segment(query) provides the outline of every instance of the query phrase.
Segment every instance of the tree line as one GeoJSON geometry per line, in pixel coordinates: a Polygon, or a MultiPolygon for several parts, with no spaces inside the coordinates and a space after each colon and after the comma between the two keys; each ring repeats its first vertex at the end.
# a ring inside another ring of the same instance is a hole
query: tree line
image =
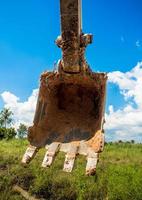
{"type": "MultiPolygon", "coordinates": [[[[21,123],[20,124],[18,128],[19,129],[16,129],[12,126],[14,122],[14,118],[13,113],[9,108],[3,108],[0,112],[0,140],[3,139],[11,139],[16,137],[21,139],[26,137],[28,132],[28,128],[25,124],[21,123]]],[[[125,141],[119,140],[115,142],[105,142],[105,144],[115,144],[113,143],[117,144],[128,143],[134,144],[135,142],[135,140],[125,141]]]]}
{"type": "Polygon", "coordinates": [[[19,125],[18,129],[15,129],[13,126],[14,122],[14,118],[13,113],[9,108],[3,108],[0,112],[0,140],[3,139],[8,139],[6,140],[11,139],[16,137],[19,138],[23,138],[27,136],[27,133],[28,129],[26,125],[22,123],[19,125]]]}

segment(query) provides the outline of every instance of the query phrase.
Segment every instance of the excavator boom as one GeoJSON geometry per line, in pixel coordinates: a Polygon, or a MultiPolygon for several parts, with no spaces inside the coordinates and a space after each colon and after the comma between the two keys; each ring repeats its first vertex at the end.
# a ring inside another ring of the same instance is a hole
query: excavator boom
{"type": "Polygon", "coordinates": [[[67,0],[61,0],[60,3],[61,23],[61,33],[62,47],[61,47],[63,51],[63,61],[64,65],[63,67],[65,72],[78,72],[80,71],[79,58],[79,48],[80,44],[81,26],[81,11],[80,0],[71,0],[65,1],[67,0]]]}
{"type": "Polygon", "coordinates": [[[87,69],[87,64],[85,60],[84,55],[85,49],[88,44],[92,42],[92,35],[90,34],[83,34],[82,29],[82,17],[81,4],[81,0],[60,0],[61,26],[61,34],[62,35],[57,38],[56,43],[62,50],[63,57],[62,60],[62,68],[64,72],[71,73],[80,73],[83,69],[83,68],[87,69]]]}
{"type": "Polygon", "coordinates": [[[66,32],[68,32],[73,31],[78,38],[78,40],[81,34],[82,28],[82,13],[81,0],[60,0],[60,11],[61,27],[61,33],[66,32]]]}

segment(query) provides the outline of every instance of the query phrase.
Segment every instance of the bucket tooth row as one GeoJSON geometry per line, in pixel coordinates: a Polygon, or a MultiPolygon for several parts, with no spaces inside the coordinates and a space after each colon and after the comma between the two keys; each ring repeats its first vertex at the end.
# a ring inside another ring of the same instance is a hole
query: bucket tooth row
{"type": "MultiPolygon", "coordinates": [[[[46,168],[51,166],[55,158],[56,154],[60,151],[66,153],[65,158],[63,169],[63,171],[67,172],[71,172],[73,170],[74,164],[76,157],[78,154],[86,156],[87,163],[86,166],[86,175],[94,175],[96,172],[96,168],[98,161],[99,153],[90,147],[86,141],[82,141],[78,143],[61,143],[55,142],[45,146],[45,147],[47,150],[44,157],[42,164],[42,167],[46,168]]],[[[22,159],[22,163],[24,164],[28,164],[36,154],[39,149],[37,147],[33,146],[30,145],[27,149],[22,159]]]]}

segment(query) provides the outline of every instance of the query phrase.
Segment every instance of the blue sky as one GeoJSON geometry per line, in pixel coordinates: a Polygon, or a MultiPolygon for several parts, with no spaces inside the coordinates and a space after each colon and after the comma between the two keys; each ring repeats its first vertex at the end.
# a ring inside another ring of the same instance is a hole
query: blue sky
{"type": "MultiPolygon", "coordinates": [[[[6,0],[4,1],[0,1],[0,94],[6,91],[8,91],[17,96],[24,102],[31,94],[33,90],[38,87],[40,73],[45,70],[51,70],[55,61],[58,61],[61,55],[61,51],[53,42],[60,33],[59,0],[12,0],[6,0]]],[[[138,62],[142,61],[142,0],[121,0],[117,1],[111,0],[83,0],[83,31],[94,35],[94,41],[92,45],[88,46],[86,53],[87,60],[91,67],[95,71],[105,71],[107,72],[120,71],[124,73],[131,70],[138,62]]],[[[106,111],[108,111],[108,106],[113,104],[114,110],[123,108],[127,102],[121,94],[119,84],[115,84],[109,83],[107,90],[107,102],[106,111]]],[[[0,109],[4,104],[2,98],[0,98],[0,109]]]]}

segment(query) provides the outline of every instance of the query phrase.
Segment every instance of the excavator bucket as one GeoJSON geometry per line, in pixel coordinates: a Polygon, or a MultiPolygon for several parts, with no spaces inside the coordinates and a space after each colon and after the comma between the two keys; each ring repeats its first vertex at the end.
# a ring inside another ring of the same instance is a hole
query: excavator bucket
{"type": "Polygon", "coordinates": [[[52,163],[58,151],[62,151],[66,153],[63,171],[71,172],[73,168],[74,162],[77,154],[85,155],[87,159],[86,172],[87,175],[93,175],[95,172],[99,153],[103,151],[104,143],[104,129],[103,131],[104,117],[106,86],[107,77],[106,73],[98,73],[92,72],[85,59],[84,56],[85,49],[88,44],[92,42],[92,35],[82,33],[81,6],[81,0],[60,0],[61,24],[61,35],[57,38],[56,43],[62,50],[63,55],[61,60],[58,63],[58,70],[51,72],[44,72],[41,76],[39,93],[35,115],[32,127],[29,127],[28,138],[30,144],[25,153],[22,160],[22,163],[29,163],[31,159],[35,156],[38,150],[44,146],[47,150],[42,163],[42,167],[49,167],[52,163]]]}

